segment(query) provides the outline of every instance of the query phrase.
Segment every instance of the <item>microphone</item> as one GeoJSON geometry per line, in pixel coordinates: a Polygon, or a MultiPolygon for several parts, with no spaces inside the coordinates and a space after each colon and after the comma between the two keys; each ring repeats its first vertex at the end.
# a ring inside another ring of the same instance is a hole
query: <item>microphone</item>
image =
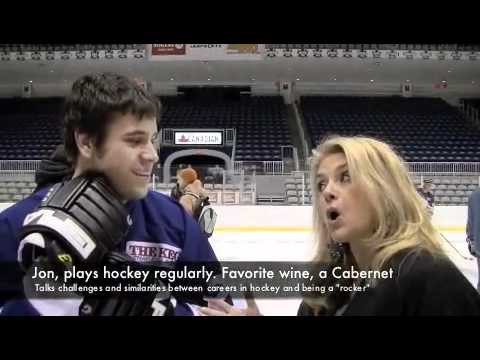
{"type": "Polygon", "coordinates": [[[178,177],[182,179],[183,184],[181,184],[183,188],[191,184],[197,180],[198,178],[197,172],[192,168],[188,168],[181,170],[178,175],[178,177]]]}

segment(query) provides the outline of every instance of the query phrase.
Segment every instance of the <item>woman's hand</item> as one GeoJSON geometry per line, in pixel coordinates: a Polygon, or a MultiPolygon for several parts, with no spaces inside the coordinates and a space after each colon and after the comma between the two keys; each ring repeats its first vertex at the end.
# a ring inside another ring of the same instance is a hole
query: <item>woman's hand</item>
{"type": "Polygon", "coordinates": [[[208,307],[200,307],[199,310],[203,315],[208,316],[262,316],[255,301],[252,296],[246,299],[247,303],[247,308],[243,309],[235,307],[229,304],[222,299],[206,299],[208,302],[208,307]]]}

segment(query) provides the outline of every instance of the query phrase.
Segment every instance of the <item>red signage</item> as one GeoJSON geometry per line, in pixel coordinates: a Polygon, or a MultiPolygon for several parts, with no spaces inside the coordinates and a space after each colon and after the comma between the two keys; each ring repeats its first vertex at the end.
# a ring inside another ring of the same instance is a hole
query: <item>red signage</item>
{"type": "Polygon", "coordinates": [[[152,44],[152,55],[185,55],[186,53],[186,44],[152,44]]]}

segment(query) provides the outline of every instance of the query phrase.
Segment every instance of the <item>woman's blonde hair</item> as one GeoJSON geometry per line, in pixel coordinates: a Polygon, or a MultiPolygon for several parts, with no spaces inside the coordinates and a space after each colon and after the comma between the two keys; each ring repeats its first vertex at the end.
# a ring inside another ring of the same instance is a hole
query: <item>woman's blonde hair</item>
{"type": "Polygon", "coordinates": [[[375,221],[373,233],[367,244],[373,251],[373,256],[369,265],[369,270],[381,270],[392,257],[400,251],[407,249],[423,249],[432,254],[443,254],[439,235],[432,224],[423,200],[416,190],[405,163],[388,144],[370,137],[356,136],[351,137],[337,136],[329,136],[321,142],[314,152],[311,164],[311,179],[313,207],[313,225],[316,238],[316,247],[314,261],[328,263],[332,261],[329,250],[331,239],[319,201],[320,195],[315,182],[318,169],[324,157],[331,154],[340,153],[345,154],[351,181],[360,185],[365,192],[373,208],[375,221]]]}

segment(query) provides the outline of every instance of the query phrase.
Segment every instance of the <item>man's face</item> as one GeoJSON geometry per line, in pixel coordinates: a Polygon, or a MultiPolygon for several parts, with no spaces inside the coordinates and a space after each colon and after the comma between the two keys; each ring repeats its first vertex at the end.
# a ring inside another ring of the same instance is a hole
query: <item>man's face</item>
{"type": "Polygon", "coordinates": [[[94,147],[90,164],[93,169],[103,172],[120,195],[125,200],[131,200],[143,198],[147,194],[154,164],[158,161],[157,148],[158,150],[157,137],[158,131],[155,118],[151,117],[145,117],[139,120],[131,114],[120,115],[112,121],[107,129],[107,134],[103,143],[100,147],[94,147]]]}
{"type": "Polygon", "coordinates": [[[424,183],[424,190],[427,192],[431,191],[432,187],[432,184],[430,183],[424,183]]]}

